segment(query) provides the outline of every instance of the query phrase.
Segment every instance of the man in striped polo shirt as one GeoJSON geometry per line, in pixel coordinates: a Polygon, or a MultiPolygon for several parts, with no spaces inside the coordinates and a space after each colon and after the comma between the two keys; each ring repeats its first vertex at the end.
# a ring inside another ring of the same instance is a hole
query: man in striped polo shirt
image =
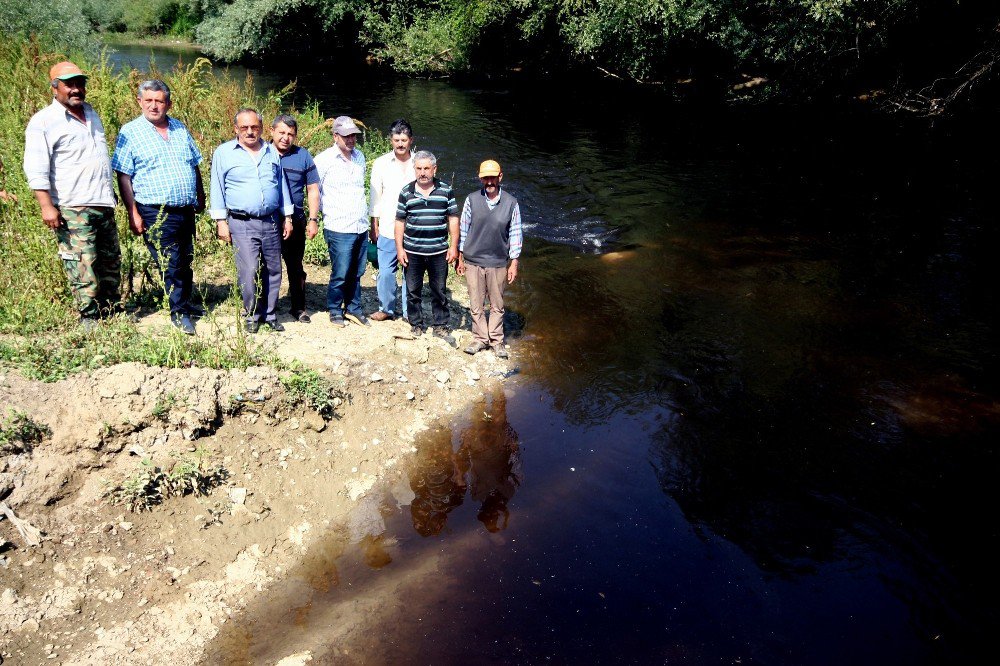
{"type": "Polygon", "coordinates": [[[432,321],[434,335],[440,337],[453,347],[458,346],[450,333],[448,304],[445,293],[448,265],[456,261],[458,256],[459,227],[458,208],[452,188],[436,178],[436,157],[428,151],[419,151],[414,154],[415,181],[407,185],[400,191],[396,213],[395,238],[399,263],[404,267],[407,295],[407,309],[412,333],[417,336],[424,334],[422,303],[423,278],[426,271],[432,296],[432,321]]]}

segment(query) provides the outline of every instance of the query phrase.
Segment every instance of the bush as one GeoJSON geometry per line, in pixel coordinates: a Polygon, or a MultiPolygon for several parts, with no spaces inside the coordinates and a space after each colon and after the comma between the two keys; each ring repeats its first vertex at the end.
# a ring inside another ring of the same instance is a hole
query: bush
{"type": "Polygon", "coordinates": [[[37,423],[26,413],[11,409],[0,423],[0,455],[7,455],[25,452],[30,452],[33,447],[51,435],[51,429],[46,425],[37,423]]]}

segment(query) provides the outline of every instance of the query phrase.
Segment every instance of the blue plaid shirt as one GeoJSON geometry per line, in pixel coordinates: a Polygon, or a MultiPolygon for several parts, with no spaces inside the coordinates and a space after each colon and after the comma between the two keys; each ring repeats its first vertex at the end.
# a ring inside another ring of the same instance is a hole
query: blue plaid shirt
{"type": "Polygon", "coordinates": [[[202,157],[185,125],[179,121],[168,116],[168,136],[165,141],[152,123],[141,116],[121,127],[111,162],[112,169],[131,177],[136,201],[141,204],[178,206],[197,205],[196,177],[196,169],[202,157]]]}

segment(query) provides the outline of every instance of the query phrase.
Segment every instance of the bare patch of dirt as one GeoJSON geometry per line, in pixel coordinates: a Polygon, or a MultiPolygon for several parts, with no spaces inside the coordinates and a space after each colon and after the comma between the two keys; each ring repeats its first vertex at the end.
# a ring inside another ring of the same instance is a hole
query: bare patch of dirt
{"type": "MultiPolygon", "coordinates": [[[[432,421],[464,407],[502,381],[517,360],[501,361],[488,352],[469,357],[459,349],[471,340],[467,331],[457,331],[459,350],[431,336],[405,340],[410,327],[400,321],[334,328],[323,307],[327,269],[312,269],[308,304],[320,311],[308,325],[282,317],[286,332],[259,334],[254,339],[285,360],[296,360],[330,378],[345,397],[329,422],[301,404],[290,404],[276,369],[265,367],[228,371],[201,369],[172,370],[124,363],[52,384],[30,381],[11,371],[0,376],[3,411],[16,408],[51,429],[51,436],[30,450],[0,458],[0,492],[18,516],[43,531],[41,546],[27,547],[10,520],[0,521],[0,661],[21,664],[140,664],[195,663],[229,618],[306,559],[333,557],[321,536],[335,530],[365,532],[348,518],[374,488],[392,485],[413,448],[414,435],[432,421]],[[225,468],[226,479],[208,494],[168,497],[148,511],[133,513],[109,502],[105,491],[144,470],[142,459],[163,470],[199,455],[206,464],[225,468]]],[[[453,293],[453,323],[465,324],[464,293],[453,293]]],[[[365,311],[376,310],[370,275],[365,277],[365,311]]],[[[141,327],[167,326],[164,314],[143,317],[141,327]]],[[[290,663],[305,663],[309,656],[289,655],[290,663]]]]}

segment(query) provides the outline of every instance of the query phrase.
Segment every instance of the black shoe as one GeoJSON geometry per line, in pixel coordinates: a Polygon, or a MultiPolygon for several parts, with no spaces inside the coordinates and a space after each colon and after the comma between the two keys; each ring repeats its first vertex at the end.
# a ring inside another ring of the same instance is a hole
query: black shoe
{"type": "Polygon", "coordinates": [[[345,319],[359,325],[370,328],[371,324],[367,317],[363,313],[359,315],[355,315],[350,313],[345,313],[345,319]]]}
{"type": "Polygon", "coordinates": [[[331,324],[339,328],[344,328],[346,325],[344,318],[341,314],[337,313],[330,313],[329,317],[331,324]]]}
{"type": "Polygon", "coordinates": [[[99,320],[95,317],[81,316],[79,323],[82,330],[86,333],[90,333],[96,330],[99,326],[99,320]]]}
{"type": "Polygon", "coordinates": [[[186,335],[190,335],[192,336],[196,334],[196,329],[188,314],[176,314],[171,316],[171,320],[173,325],[186,335]]]}
{"type": "Polygon", "coordinates": [[[268,327],[275,332],[284,332],[285,330],[284,326],[276,320],[264,321],[264,325],[268,327]]]}
{"type": "Polygon", "coordinates": [[[310,323],[311,319],[309,315],[304,311],[294,311],[290,313],[294,319],[301,323],[310,323]]]}
{"type": "Polygon", "coordinates": [[[185,312],[191,317],[195,318],[199,318],[203,317],[205,313],[204,309],[198,306],[192,304],[188,304],[185,308],[185,312]]]}
{"type": "Polygon", "coordinates": [[[425,332],[424,326],[416,325],[411,326],[411,334],[415,337],[421,337],[425,332]]]}
{"type": "Polygon", "coordinates": [[[260,322],[256,321],[245,321],[245,329],[247,333],[253,334],[257,333],[260,327],[260,322]]]}

